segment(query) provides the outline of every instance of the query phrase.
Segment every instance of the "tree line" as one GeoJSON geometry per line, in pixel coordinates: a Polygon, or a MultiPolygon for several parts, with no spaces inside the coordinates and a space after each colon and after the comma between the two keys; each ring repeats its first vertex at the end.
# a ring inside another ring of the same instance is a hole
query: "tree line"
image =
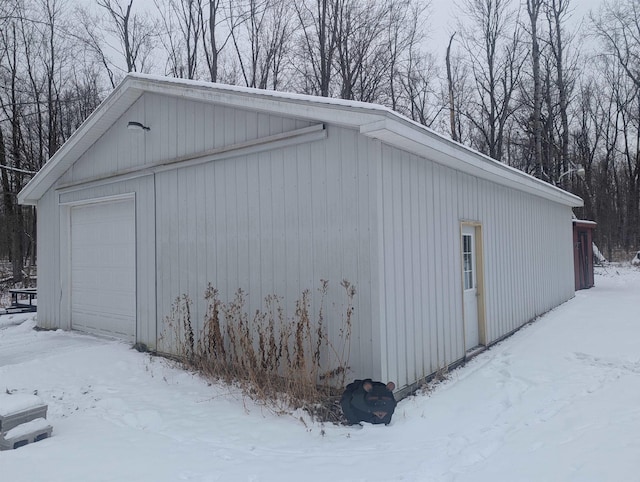
{"type": "Polygon", "coordinates": [[[602,6],[580,22],[574,17],[572,0],[456,0],[457,24],[441,51],[434,49],[429,27],[431,8],[424,0],[159,0],[144,2],[131,0],[1,0],[0,17],[0,259],[11,259],[14,281],[21,281],[24,266],[36,264],[36,210],[18,206],[16,195],[128,72],[140,72],[383,104],[416,121],[500,161],[583,197],[586,207],[575,210],[577,217],[597,221],[596,242],[609,258],[616,250],[640,249],[640,0],[603,0],[602,6]],[[584,177],[576,175],[579,166],[584,168],[584,177]]]}

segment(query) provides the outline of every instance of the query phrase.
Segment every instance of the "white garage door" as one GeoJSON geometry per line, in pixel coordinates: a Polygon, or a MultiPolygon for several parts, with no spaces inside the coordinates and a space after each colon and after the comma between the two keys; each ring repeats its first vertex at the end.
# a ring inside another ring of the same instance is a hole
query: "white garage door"
{"type": "Polygon", "coordinates": [[[135,341],[136,317],[135,206],[135,200],[128,199],[76,206],[71,209],[71,321],[72,329],[118,337],[130,341],[135,341]]]}

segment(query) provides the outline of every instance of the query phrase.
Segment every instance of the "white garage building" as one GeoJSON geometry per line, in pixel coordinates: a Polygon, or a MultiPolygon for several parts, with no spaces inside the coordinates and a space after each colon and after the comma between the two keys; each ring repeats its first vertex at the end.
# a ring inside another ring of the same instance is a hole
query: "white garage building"
{"type": "Polygon", "coordinates": [[[491,344],[574,295],[572,208],[582,206],[581,199],[468,149],[381,106],[130,73],[19,194],[20,203],[38,206],[38,324],[45,328],[64,328],[114,336],[155,348],[174,299],[186,293],[195,301],[193,319],[201,321],[205,307],[203,293],[209,281],[228,299],[239,287],[248,293],[251,309],[258,308],[266,295],[279,294],[290,312],[303,289],[316,290],[322,278],[330,282],[328,323],[335,336],[340,324],[341,280],[347,279],[357,287],[350,364],[353,376],[396,381],[399,388],[407,387],[441,368],[463,360],[469,351],[491,344]]]}

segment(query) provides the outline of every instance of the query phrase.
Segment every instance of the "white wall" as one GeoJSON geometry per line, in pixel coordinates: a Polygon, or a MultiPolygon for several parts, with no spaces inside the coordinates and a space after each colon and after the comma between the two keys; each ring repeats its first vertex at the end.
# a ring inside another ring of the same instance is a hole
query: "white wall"
{"type": "Polygon", "coordinates": [[[150,93],[145,93],[113,125],[67,172],[60,181],[58,185],[70,184],[152,166],[181,157],[201,153],[205,151],[309,126],[309,121],[285,119],[280,116],[232,108],[150,93]],[[128,131],[127,126],[129,121],[138,121],[149,127],[149,131],[142,132],[128,131]]]}
{"type": "Polygon", "coordinates": [[[230,300],[239,287],[248,294],[249,315],[261,307],[266,296],[275,294],[281,297],[288,316],[293,317],[296,302],[304,289],[311,291],[316,312],[319,305],[318,289],[322,279],[330,282],[329,295],[325,301],[325,322],[330,322],[330,337],[337,348],[347,299],[340,283],[345,279],[356,285],[356,315],[352,338],[350,364],[357,373],[370,373],[378,367],[379,350],[373,348],[374,341],[379,346],[378,331],[373,328],[375,321],[372,311],[372,267],[376,258],[375,231],[375,178],[369,175],[368,151],[375,142],[361,137],[354,131],[329,127],[328,139],[159,173],[156,177],[158,256],[158,314],[167,315],[175,298],[185,293],[195,302],[192,320],[201,323],[205,309],[203,295],[209,281],[219,290],[222,299],[230,300]]]}
{"type": "Polygon", "coordinates": [[[484,287],[487,340],[489,344],[573,296],[573,268],[570,208],[477,178],[384,145],[381,155],[382,214],[384,263],[381,279],[383,339],[387,341],[386,357],[383,361],[383,378],[397,380],[400,387],[413,382],[464,357],[460,239],[460,226],[465,220],[482,224],[484,252],[484,287]]]}
{"type": "Polygon", "coordinates": [[[39,201],[37,205],[37,237],[38,293],[38,310],[37,314],[38,324],[41,328],[53,329],[62,327],[60,316],[60,300],[61,296],[60,273],[60,226],[58,200],[58,194],[53,189],[48,191],[39,201]]]}

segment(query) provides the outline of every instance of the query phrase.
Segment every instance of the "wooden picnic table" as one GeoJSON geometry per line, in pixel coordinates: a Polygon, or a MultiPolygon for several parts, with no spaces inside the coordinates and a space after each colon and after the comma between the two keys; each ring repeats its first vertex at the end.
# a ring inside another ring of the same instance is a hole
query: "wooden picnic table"
{"type": "Polygon", "coordinates": [[[8,289],[11,296],[11,308],[18,308],[24,311],[37,311],[37,306],[34,302],[34,299],[37,299],[37,288],[24,288],[20,289],[8,289]]]}

